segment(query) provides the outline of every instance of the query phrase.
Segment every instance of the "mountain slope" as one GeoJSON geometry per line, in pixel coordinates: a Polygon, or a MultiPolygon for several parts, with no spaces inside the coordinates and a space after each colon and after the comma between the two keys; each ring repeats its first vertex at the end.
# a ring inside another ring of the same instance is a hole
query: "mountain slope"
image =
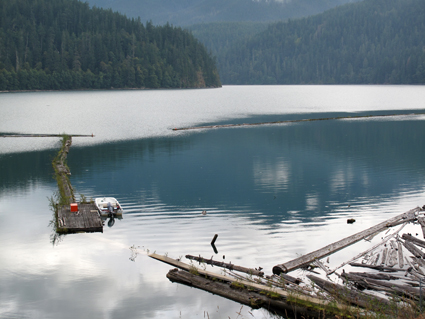
{"type": "Polygon", "coordinates": [[[226,53],[218,56],[219,70],[222,82],[226,84],[282,84],[307,83],[425,83],[425,0],[366,0],[359,3],[345,5],[316,16],[270,25],[267,30],[236,45],[226,53]]]}
{"type": "Polygon", "coordinates": [[[142,21],[151,21],[155,24],[164,24],[168,22],[174,25],[187,26],[192,24],[222,21],[226,22],[237,21],[249,21],[262,22],[279,21],[289,18],[302,17],[322,12],[330,8],[349,2],[359,1],[357,0],[244,0],[89,0],[90,5],[94,5],[104,8],[111,8],[125,14],[130,17],[140,17],[142,21]]]}
{"type": "Polygon", "coordinates": [[[119,13],[97,8],[90,9],[89,5],[76,0],[0,0],[0,90],[53,89],[108,88],[120,88],[197,87],[215,87],[221,85],[214,61],[203,46],[189,32],[168,25],[156,27],[149,23],[143,25],[140,20],[130,19],[119,13]]]}

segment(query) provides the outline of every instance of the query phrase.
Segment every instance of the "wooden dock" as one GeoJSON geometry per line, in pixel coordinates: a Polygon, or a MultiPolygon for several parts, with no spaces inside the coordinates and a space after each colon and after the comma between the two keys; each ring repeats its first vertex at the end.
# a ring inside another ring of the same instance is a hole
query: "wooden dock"
{"type": "Polygon", "coordinates": [[[78,212],[71,212],[70,205],[65,205],[58,208],[57,231],[59,233],[66,233],[89,232],[103,232],[103,223],[100,217],[96,208],[95,204],[79,204],[79,208],[78,212]]]}

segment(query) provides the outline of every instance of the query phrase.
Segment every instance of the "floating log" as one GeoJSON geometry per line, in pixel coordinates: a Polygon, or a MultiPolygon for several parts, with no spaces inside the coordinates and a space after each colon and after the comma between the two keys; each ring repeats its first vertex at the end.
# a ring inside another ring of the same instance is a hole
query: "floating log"
{"type": "Polygon", "coordinates": [[[377,270],[387,272],[392,272],[405,271],[404,269],[389,267],[384,266],[380,265],[371,265],[359,263],[349,263],[350,266],[357,267],[363,267],[377,270]]]}
{"type": "MultiPolygon", "coordinates": [[[[408,223],[403,223],[403,225],[393,233],[389,235],[386,236],[381,242],[377,244],[365,251],[357,255],[351,259],[343,263],[329,272],[328,271],[327,275],[331,274],[337,270],[338,269],[358,259],[368,253],[374,250],[378,247],[384,244],[393,237],[397,235],[407,224],[408,223]]],[[[373,263],[375,265],[377,264],[379,260],[380,255],[379,252],[376,258],[373,263]]],[[[373,234],[376,235],[376,234],[377,233],[373,234]]]]}
{"type": "Polygon", "coordinates": [[[213,281],[202,276],[197,275],[174,268],[168,272],[167,277],[170,281],[179,283],[198,288],[243,304],[247,305],[253,309],[257,309],[262,307],[274,313],[289,314],[301,314],[304,316],[316,318],[320,317],[321,310],[317,307],[314,311],[314,307],[309,308],[297,305],[284,299],[276,298],[277,297],[272,298],[259,291],[250,290],[245,288],[243,284],[234,284],[217,281],[213,281]]]}
{"type": "Polygon", "coordinates": [[[425,257],[425,253],[420,250],[420,249],[415,246],[414,245],[411,241],[405,240],[407,241],[402,242],[402,243],[406,249],[410,251],[414,256],[419,258],[423,258],[425,257]]]}
{"type": "MultiPolygon", "coordinates": [[[[409,241],[413,243],[418,246],[425,248],[425,241],[419,239],[409,234],[403,234],[401,238],[409,241]]],[[[419,216],[418,219],[419,221],[419,216]]]]}
{"type": "Polygon", "coordinates": [[[381,231],[390,226],[394,226],[403,223],[417,219],[416,218],[416,213],[422,209],[418,207],[409,211],[391,218],[374,226],[350,236],[305,255],[297,258],[286,263],[277,265],[273,267],[273,273],[275,274],[286,273],[311,263],[315,260],[325,257],[357,242],[381,230],[381,231]]]}
{"type": "Polygon", "coordinates": [[[397,251],[395,249],[391,248],[389,251],[389,252],[386,264],[388,267],[392,267],[396,265],[397,261],[397,251]]]}
{"type": "Polygon", "coordinates": [[[420,290],[416,288],[404,285],[396,284],[392,282],[389,282],[375,279],[367,278],[361,276],[355,275],[348,273],[344,273],[340,275],[350,281],[354,282],[358,285],[366,289],[378,290],[384,290],[384,291],[389,289],[400,295],[404,295],[408,297],[417,299],[420,295],[420,290]]]}
{"type": "Polygon", "coordinates": [[[387,313],[391,309],[389,301],[385,299],[375,296],[357,291],[348,287],[333,283],[313,275],[307,275],[307,277],[315,283],[321,288],[333,296],[343,300],[351,304],[357,305],[364,308],[372,309],[376,312],[381,313],[387,313]]]}
{"type": "Polygon", "coordinates": [[[403,252],[402,245],[400,241],[397,242],[398,248],[398,256],[399,268],[403,268],[404,267],[404,263],[403,252]]]}
{"type": "Polygon", "coordinates": [[[381,264],[386,264],[387,256],[387,254],[388,248],[384,248],[382,254],[382,259],[381,264]]]}
{"type": "Polygon", "coordinates": [[[425,260],[424,260],[420,258],[415,257],[411,257],[420,267],[425,268],[425,260]]]}
{"type": "Polygon", "coordinates": [[[362,277],[380,280],[396,280],[400,279],[400,277],[392,276],[388,274],[384,273],[374,273],[356,272],[349,272],[349,274],[356,276],[360,276],[362,277]]]}
{"type": "Polygon", "coordinates": [[[265,275],[263,274],[265,273],[259,270],[248,268],[236,265],[219,261],[214,261],[211,256],[211,259],[206,259],[200,256],[199,257],[190,255],[185,255],[186,258],[191,260],[195,260],[199,262],[210,264],[214,266],[217,266],[231,270],[233,270],[246,273],[252,275],[261,276],[265,275]]]}
{"type": "Polygon", "coordinates": [[[153,253],[148,256],[189,272],[195,272],[203,276],[205,276],[226,282],[236,282],[252,289],[257,289],[264,292],[278,295],[281,297],[289,299],[294,303],[298,302],[302,304],[306,304],[314,305],[317,307],[325,308],[330,305],[334,308],[344,311],[349,310],[355,312],[355,309],[351,309],[345,305],[313,297],[300,294],[294,294],[294,292],[288,292],[280,288],[271,287],[246,280],[235,280],[231,277],[197,268],[193,266],[171,258],[153,253]]]}
{"type": "Polygon", "coordinates": [[[282,273],[278,275],[273,275],[279,277],[285,280],[286,281],[293,283],[297,285],[299,285],[302,281],[301,279],[293,277],[289,275],[282,273]]]}
{"type": "Polygon", "coordinates": [[[412,114],[413,113],[405,114],[393,114],[371,115],[357,115],[349,116],[331,117],[325,118],[305,119],[293,120],[275,121],[269,122],[251,123],[233,124],[211,125],[193,127],[179,128],[174,128],[173,131],[205,129],[227,128],[232,127],[254,126],[265,125],[272,125],[290,123],[318,121],[332,120],[349,119],[368,118],[375,117],[385,117],[400,116],[404,116],[421,115],[425,113],[418,113],[412,114]]]}

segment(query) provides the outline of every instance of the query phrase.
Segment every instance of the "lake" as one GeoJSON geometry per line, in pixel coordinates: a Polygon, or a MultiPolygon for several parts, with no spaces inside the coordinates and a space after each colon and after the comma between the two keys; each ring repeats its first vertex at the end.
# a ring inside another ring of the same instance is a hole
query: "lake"
{"type": "MultiPolygon", "coordinates": [[[[60,138],[0,138],[0,318],[274,318],[266,310],[254,310],[212,294],[170,282],[165,275],[172,267],[146,257],[148,251],[179,259],[187,254],[199,255],[249,267],[263,267],[266,274],[271,274],[272,267],[425,203],[425,115],[425,86],[225,86],[219,89],[0,93],[0,133],[94,134],[94,137],[75,137],[67,160],[72,173],[70,178],[76,194],[91,198],[106,196],[116,197],[124,208],[124,218],[100,233],[75,234],[57,237],[51,224],[53,214],[49,207],[49,200],[57,190],[51,163],[60,146],[60,138]],[[172,131],[176,128],[210,124],[248,123],[342,116],[400,114],[395,116],[306,122],[191,131],[172,131]],[[214,234],[218,234],[216,255],[210,244],[214,234]],[[356,218],[355,224],[347,224],[347,218],[356,218]]],[[[330,261],[336,265],[351,256],[341,252],[330,261]]],[[[291,275],[302,275],[300,270],[291,275]]]]}

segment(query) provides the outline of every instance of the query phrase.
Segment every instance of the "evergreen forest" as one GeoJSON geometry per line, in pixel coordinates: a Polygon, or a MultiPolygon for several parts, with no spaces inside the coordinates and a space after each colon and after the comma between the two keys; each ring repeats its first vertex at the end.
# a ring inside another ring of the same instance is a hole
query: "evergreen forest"
{"type": "MultiPolygon", "coordinates": [[[[425,84],[425,0],[365,0],[361,2],[344,5],[315,16],[271,24],[265,31],[245,37],[226,49],[216,53],[221,81],[225,84],[394,84],[425,84]]],[[[204,42],[208,44],[215,43],[211,33],[204,42]]]]}
{"type": "Polygon", "coordinates": [[[129,18],[110,9],[90,8],[89,4],[74,0],[0,0],[0,90],[32,90],[134,88],[175,88],[198,87],[217,87],[221,85],[214,60],[201,43],[188,31],[167,24],[163,26],[155,26],[150,22],[143,24],[140,19],[129,18]]]}

